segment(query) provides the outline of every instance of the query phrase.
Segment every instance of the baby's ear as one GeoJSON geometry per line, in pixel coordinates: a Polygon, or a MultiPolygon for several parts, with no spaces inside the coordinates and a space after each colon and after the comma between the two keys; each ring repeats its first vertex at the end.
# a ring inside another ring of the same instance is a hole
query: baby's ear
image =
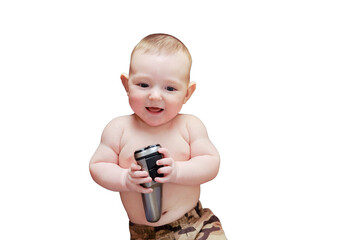
{"type": "Polygon", "coordinates": [[[129,78],[127,74],[123,73],[124,74],[121,74],[120,78],[125,89],[128,94],[129,89],[128,84],[128,82],[129,78]]]}
{"type": "Polygon", "coordinates": [[[188,101],[194,92],[196,88],[196,83],[194,82],[190,82],[188,86],[187,92],[184,100],[184,104],[188,101]]]}

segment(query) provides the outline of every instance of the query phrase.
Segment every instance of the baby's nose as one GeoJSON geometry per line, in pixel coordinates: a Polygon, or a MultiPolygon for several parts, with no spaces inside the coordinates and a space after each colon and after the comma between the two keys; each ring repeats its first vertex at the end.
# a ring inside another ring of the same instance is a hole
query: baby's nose
{"type": "Polygon", "coordinates": [[[152,100],[162,100],[162,98],[160,92],[156,90],[155,90],[151,92],[149,96],[149,99],[152,100]]]}

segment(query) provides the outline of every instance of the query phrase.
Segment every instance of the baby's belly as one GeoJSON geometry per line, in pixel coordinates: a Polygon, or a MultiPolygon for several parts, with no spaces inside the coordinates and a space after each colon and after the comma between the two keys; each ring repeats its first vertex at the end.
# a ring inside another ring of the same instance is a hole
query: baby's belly
{"type": "Polygon", "coordinates": [[[142,201],[141,194],[134,192],[121,192],[120,194],[122,202],[127,213],[130,221],[134,223],[139,224],[154,226],[160,226],[175,221],[181,217],[190,210],[195,207],[199,199],[200,195],[200,186],[187,186],[167,183],[163,185],[163,190],[162,215],[159,221],[155,223],[151,223],[146,220],[145,214],[142,201]]]}

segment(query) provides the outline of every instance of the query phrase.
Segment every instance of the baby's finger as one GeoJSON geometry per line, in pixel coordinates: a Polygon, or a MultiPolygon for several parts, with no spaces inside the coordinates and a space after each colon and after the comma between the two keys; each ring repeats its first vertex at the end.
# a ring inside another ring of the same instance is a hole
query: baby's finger
{"type": "Polygon", "coordinates": [[[146,181],[147,179],[148,178],[152,179],[149,176],[148,172],[144,171],[136,171],[134,172],[129,169],[128,172],[128,177],[130,181],[137,184],[142,183],[144,182],[138,182],[141,181],[146,181]]]}
{"type": "Polygon", "coordinates": [[[159,183],[165,183],[169,182],[170,178],[168,177],[156,177],[154,180],[159,183]]]}
{"type": "Polygon", "coordinates": [[[153,189],[151,188],[143,188],[141,192],[141,193],[146,194],[153,192],[153,189]]]}
{"type": "Polygon", "coordinates": [[[128,188],[132,190],[130,191],[135,191],[140,192],[143,187],[141,184],[143,184],[147,182],[151,182],[153,180],[149,177],[151,179],[145,178],[146,179],[138,178],[129,178],[129,179],[128,183],[130,187],[128,188]]]}
{"type": "Polygon", "coordinates": [[[173,168],[168,166],[164,167],[159,168],[157,172],[160,174],[168,174],[172,172],[173,168]]]}
{"type": "Polygon", "coordinates": [[[141,170],[141,166],[134,163],[132,163],[130,167],[130,170],[134,172],[137,171],[141,170]]]}
{"type": "Polygon", "coordinates": [[[164,158],[159,160],[155,163],[159,166],[171,166],[173,163],[173,159],[171,158],[164,158]]]}
{"type": "Polygon", "coordinates": [[[160,148],[159,147],[158,152],[163,154],[164,156],[164,158],[166,158],[170,157],[169,151],[165,148],[160,148]]]}
{"type": "Polygon", "coordinates": [[[153,191],[152,188],[147,188],[143,187],[140,185],[136,185],[135,187],[135,191],[141,193],[147,194],[152,192],[153,191]]]}
{"type": "Polygon", "coordinates": [[[132,178],[132,181],[133,183],[138,185],[151,182],[152,180],[152,178],[151,177],[147,177],[145,178],[132,178]]]}
{"type": "Polygon", "coordinates": [[[148,177],[148,175],[149,175],[147,171],[135,171],[137,172],[133,172],[132,175],[133,177],[137,178],[141,178],[148,177]]]}

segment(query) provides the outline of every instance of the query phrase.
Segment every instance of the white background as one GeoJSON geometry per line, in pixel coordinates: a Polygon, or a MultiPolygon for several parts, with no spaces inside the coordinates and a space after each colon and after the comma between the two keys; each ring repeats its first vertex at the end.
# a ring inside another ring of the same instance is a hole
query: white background
{"type": "Polygon", "coordinates": [[[137,42],[149,33],[164,32],[176,36],[187,45],[193,57],[192,80],[197,82],[198,89],[181,112],[197,115],[206,125],[211,139],[221,153],[222,163],[217,179],[203,185],[201,200],[204,206],[211,208],[220,219],[229,239],[360,239],[360,233],[360,166],[360,113],[360,72],[360,10],[355,1],[205,1],[76,1],[1,1],[0,6],[0,102],[1,106],[0,143],[0,199],[1,239],[129,239],[128,220],[117,193],[107,191],[92,181],[88,169],[88,162],[97,146],[104,126],[114,117],[131,113],[119,76],[128,70],[130,53],[137,42]]]}

